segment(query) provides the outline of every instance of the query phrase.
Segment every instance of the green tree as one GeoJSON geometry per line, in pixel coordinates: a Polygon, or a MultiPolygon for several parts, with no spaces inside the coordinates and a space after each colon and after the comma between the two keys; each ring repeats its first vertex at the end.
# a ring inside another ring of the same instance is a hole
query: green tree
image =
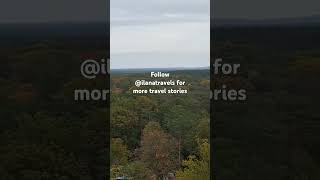
{"type": "Polygon", "coordinates": [[[137,114],[133,111],[128,108],[124,105],[115,104],[111,109],[111,131],[112,129],[111,136],[114,137],[119,137],[124,140],[130,149],[134,148],[138,145],[139,141],[140,131],[139,133],[140,130],[138,125],[139,123],[137,114]]]}
{"type": "Polygon", "coordinates": [[[152,173],[143,162],[139,161],[134,161],[124,165],[112,165],[111,168],[111,180],[116,180],[118,176],[119,177],[122,177],[131,178],[139,180],[149,180],[153,179],[152,177],[152,173]]]}
{"type": "Polygon", "coordinates": [[[130,151],[128,150],[126,145],[123,141],[122,139],[118,138],[112,138],[111,141],[111,149],[110,151],[111,165],[121,165],[127,163],[130,155],[130,151]]]}
{"type": "Polygon", "coordinates": [[[140,161],[136,161],[132,162],[123,167],[123,171],[126,176],[128,177],[132,177],[133,179],[142,180],[146,180],[151,179],[152,175],[151,171],[150,171],[144,163],[140,161]]]}
{"type": "Polygon", "coordinates": [[[154,120],[155,117],[154,116],[158,110],[157,105],[155,101],[149,97],[145,96],[140,96],[136,98],[135,105],[135,112],[137,112],[139,119],[139,125],[141,128],[141,129],[152,119],[154,120]]]}
{"type": "Polygon", "coordinates": [[[180,163],[183,157],[182,154],[189,154],[193,152],[197,145],[196,146],[195,138],[194,138],[196,134],[195,133],[196,129],[195,127],[197,123],[196,120],[198,119],[198,115],[193,112],[189,111],[181,106],[177,105],[171,109],[165,117],[165,125],[169,132],[174,136],[175,136],[178,142],[179,160],[180,163]]]}
{"type": "Polygon", "coordinates": [[[206,118],[201,118],[199,121],[198,125],[196,127],[197,132],[196,133],[196,139],[209,139],[210,133],[210,121],[209,117],[204,117],[206,118]]]}

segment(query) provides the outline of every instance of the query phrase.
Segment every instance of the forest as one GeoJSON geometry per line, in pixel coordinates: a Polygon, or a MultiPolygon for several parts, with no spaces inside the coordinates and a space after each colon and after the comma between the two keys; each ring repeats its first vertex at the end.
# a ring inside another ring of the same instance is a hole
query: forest
{"type": "Polygon", "coordinates": [[[222,57],[224,62],[241,64],[240,72],[236,75],[216,75],[214,71],[211,72],[211,89],[221,88],[224,83],[229,88],[247,90],[247,101],[211,101],[212,108],[211,119],[213,136],[212,141],[214,150],[213,159],[214,179],[225,180],[235,179],[240,180],[292,180],[310,180],[320,179],[320,158],[319,154],[320,146],[319,122],[320,118],[318,103],[320,99],[319,92],[320,58],[320,33],[318,25],[285,26],[279,25],[272,26],[214,27],[210,30],[213,35],[211,40],[212,60],[222,57]]]}
{"type": "Polygon", "coordinates": [[[204,180],[210,179],[210,132],[209,97],[210,75],[209,70],[182,70],[170,72],[170,78],[185,80],[188,84],[188,94],[133,94],[134,85],[134,81],[138,79],[150,79],[150,73],[135,73],[129,75],[125,73],[118,73],[111,76],[111,179],[121,178],[132,179],[143,179],[147,180],[160,179],[193,180],[195,179],[204,180]]]}
{"type": "Polygon", "coordinates": [[[93,81],[89,81],[81,76],[80,69],[81,63],[87,59],[107,58],[108,54],[106,42],[108,41],[105,31],[106,25],[93,26],[85,24],[74,24],[70,26],[51,24],[45,25],[41,24],[7,25],[2,24],[0,30],[1,38],[0,47],[0,59],[1,63],[0,70],[0,180],[7,180],[84,180],[107,179],[109,156],[108,142],[109,114],[107,101],[75,101],[73,91],[80,88],[95,89],[109,89],[109,76],[102,76],[93,81]],[[80,29],[75,34],[74,29],[80,29]]]}

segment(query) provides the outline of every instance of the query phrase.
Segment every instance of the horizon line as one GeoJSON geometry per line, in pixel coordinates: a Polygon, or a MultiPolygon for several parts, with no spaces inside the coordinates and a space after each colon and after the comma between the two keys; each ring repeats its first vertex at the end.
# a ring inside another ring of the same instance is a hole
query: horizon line
{"type": "Polygon", "coordinates": [[[125,68],[110,68],[110,70],[131,70],[146,69],[202,69],[200,68],[210,69],[210,66],[197,66],[195,67],[145,67],[129,68],[131,67],[125,68]]]}

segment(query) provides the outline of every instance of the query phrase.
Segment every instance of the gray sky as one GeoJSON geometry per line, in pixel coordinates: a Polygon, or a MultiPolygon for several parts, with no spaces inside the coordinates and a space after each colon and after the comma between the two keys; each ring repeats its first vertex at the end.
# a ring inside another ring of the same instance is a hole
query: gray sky
{"type": "Polygon", "coordinates": [[[1,0],[0,5],[0,23],[15,22],[13,23],[26,22],[80,22],[107,21],[109,12],[108,1],[106,0],[1,0]]]}
{"type": "MultiPolygon", "coordinates": [[[[109,11],[108,2],[111,1],[114,13],[118,16],[124,15],[127,13],[139,15],[137,13],[138,11],[141,17],[144,14],[160,14],[165,11],[182,15],[186,13],[195,15],[196,14],[200,14],[207,5],[207,0],[1,0],[0,7],[0,22],[39,22],[84,21],[105,21],[109,11]]],[[[268,18],[291,17],[310,16],[308,15],[320,14],[320,0],[215,0],[211,2],[214,17],[225,18],[268,18]]],[[[132,18],[137,18],[134,15],[132,18]]],[[[196,17],[188,17],[192,18],[196,17]]]]}
{"type": "Polygon", "coordinates": [[[280,18],[301,17],[315,15],[320,14],[320,0],[214,0],[211,5],[213,14],[212,14],[214,18],[237,18],[260,19],[280,18]]]}
{"type": "Polygon", "coordinates": [[[210,44],[210,0],[140,0],[136,1],[130,0],[113,0],[111,3],[111,68],[115,69],[122,68],[149,68],[182,67],[200,67],[209,66],[210,44]]]}
{"type": "MultiPolygon", "coordinates": [[[[111,59],[112,68],[165,67],[188,67],[209,66],[209,61],[208,57],[209,51],[209,8],[210,0],[110,0],[111,6],[111,59]]],[[[108,0],[2,0],[0,4],[0,23],[41,22],[86,22],[107,21],[109,12],[108,0]]],[[[218,18],[245,18],[254,19],[309,16],[311,15],[320,14],[320,0],[214,0],[211,5],[212,15],[218,18]]]]}
{"type": "MultiPolygon", "coordinates": [[[[111,68],[132,68],[155,67],[196,67],[209,65],[209,15],[210,0],[111,0],[111,68]]],[[[211,5],[211,9],[213,17],[218,18],[237,18],[256,19],[311,16],[317,14],[320,10],[319,0],[214,0],[211,5]]]]}

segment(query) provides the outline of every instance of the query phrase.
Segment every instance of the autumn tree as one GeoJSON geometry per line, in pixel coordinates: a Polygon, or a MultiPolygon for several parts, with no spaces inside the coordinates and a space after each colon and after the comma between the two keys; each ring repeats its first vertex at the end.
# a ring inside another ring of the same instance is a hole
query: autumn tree
{"type": "Polygon", "coordinates": [[[177,157],[177,144],[173,137],[172,137],[163,131],[159,123],[150,121],[146,126],[143,131],[141,142],[141,161],[147,165],[152,171],[155,176],[159,178],[165,178],[169,172],[173,172],[176,168],[178,164],[177,157]]]}
{"type": "Polygon", "coordinates": [[[198,159],[197,157],[192,155],[188,157],[188,159],[183,161],[183,166],[184,166],[183,170],[180,170],[176,172],[176,180],[195,180],[193,179],[202,180],[209,180],[210,178],[210,144],[206,141],[205,141],[201,143],[199,148],[200,150],[200,156],[198,159]]]}

